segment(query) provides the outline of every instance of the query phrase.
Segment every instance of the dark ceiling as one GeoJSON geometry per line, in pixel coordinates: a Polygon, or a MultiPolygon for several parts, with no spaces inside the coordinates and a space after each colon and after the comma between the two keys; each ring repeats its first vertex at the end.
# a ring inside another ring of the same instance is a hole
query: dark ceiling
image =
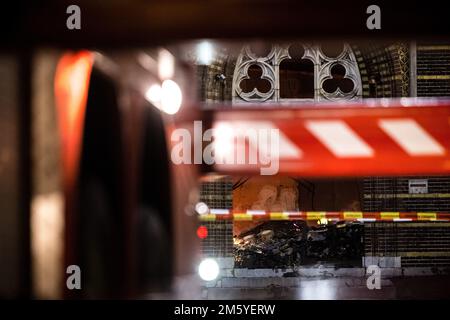
{"type": "Polygon", "coordinates": [[[2,19],[3,45],[9,46],[52,45],[67,47],[124,47],[160,44],[182,39],[209,38],[235,39],[240,38],[341,38],[427,38],[434,37],[447,38],[450,34],[450,24],[448,20],[448,13],[437,0],[417,1],[384,1],[304,0],[164,0],[78,0],[40,1],[36,0],[32,2],[12,3],[13,8],[1,11],[5,19],[2,19]],[[367,30],[366,25],[367,14],[365,9],[371,4],[378,4],[381,8],[382,30],[367,30]],[[72,4],[80,5],[82,26],[81,30],[67,30],[66,25],[66,7],[72,4]]]}

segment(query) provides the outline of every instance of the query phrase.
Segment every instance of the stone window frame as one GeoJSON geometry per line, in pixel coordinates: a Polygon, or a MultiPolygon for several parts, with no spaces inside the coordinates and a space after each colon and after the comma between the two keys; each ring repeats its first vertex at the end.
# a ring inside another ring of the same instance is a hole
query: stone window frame
{"type": "Polygon", "coordinates": [[[313,62],[314,66],[314,99],[308,98],[302,99],[280,98],[280,80],[279,67],[281,62],[286,59],[291,59],[289,52],[289,48],[293,43],[273,45],[267,56],[261,57],[252,52],[250,45],[244,46],[238,56],[233,76],[232,89],[232,100],[233,104],[241,104],[264,102],[271,102],[281,104],[303,103],[325,101],[350,100],[359,100],[362,96],[362,83],[357,61],[350,45],[346,43],[343,44],[343,50],[337,57],[329,57],[325,55],[319,44],[314,44],[302,43],[304,50],[304,54],[302,59],[307,59],[313,62]],[[332,79],[331,72],[331,68],[337,64],[341,64],[346,70],[345,78],[351,79],[354,84],[353,90],[348,93],[344,93],[338,88],[332,93],[325,92],[322,87],[323,83],[328,79],[332,79]],[[240,82],[245,79],[249,79],[248,72],[248,68],[252,65],[258,65],[262,70],[261,78],[269,81],[271,85],[271,89],[266,93],[259,92],[255,87],[253,91],[247,93],[243,92],[240,86],[240,82]]]}

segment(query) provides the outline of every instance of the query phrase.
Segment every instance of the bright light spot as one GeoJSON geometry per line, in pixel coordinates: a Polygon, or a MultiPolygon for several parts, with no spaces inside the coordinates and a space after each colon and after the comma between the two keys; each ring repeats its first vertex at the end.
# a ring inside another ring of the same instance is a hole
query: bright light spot
{"type": "Polygon", "coordinates": [[[169,114],[174,114],[178,112],[181,106],[182,100],[182,93],[180,88],[177,83],[171,80],[165,80],[162,85],[161,96],[161,109],[165,112],[169,114]]]}
{"type": "Polygon", "coordinates": [[[161,97],[162,93],[162,89],[160,85],[156,84],[154,84],[146,91],[145,95],[146,99],[155,105],[155,106],[160,107],[161,97]]]}
{"type": "Polygon", "coordinates": [[[31,205],[31,248],[33,259],[33,274],[36,292],[41,296],[46,297],[57,297],[59,292],[62,279],[59,275],[63,267],[64,245],[64,197],[62,193],[57,192],[53,193],[34,196],[31,205]]]}
{"type": "Polygon", "coordinates": [[[201,215],[207,214],[209,211],[209,209],[207,205],[203,202],[200,202],[195,205],[195,209],[198,214],[201,215]]]}
{"type": "Polygon", "coordinates": [[[145,94],[146,99],[151,102],[154,106],[163,111],[169,114],[174,114],[179,111],[182,101],[182,93],[180,88],[177,83],[171,80],[165,80],[162,85],[154,84],[149,87],[145,94]]]}
{"type": "Polygon", "coordinates": [[[198,63],[203,65],[207,65],[210,64],[213,58],[214,49],[211,43],[207,41],[204,41],[199,44],[198,43],[197,49],[198,63]]]}
{"type": "Polygon", "coordinates": [[[206,226],[200,226],[199,228],[198,226],[197,232],[197,236],[201,239],[205,239],[208,235],[208,230],[206,226]]]}
{"type": "Polygon", "coordinates": [[[328,223],[328,219],[324,218],[322,218],[318,221],[319,223],[319,224],[323,225],[327,225],[328,223]]]}
{"type": "Polygon", "coordinates": [[[214,259],[208,258],[206,259],[205,259],[200,263],[198,271],[199,275],[203,280],[207,281],[211,281],[217,278],[219,274],[220,269],[218,264],[214,259]]]}
{"type": "Polygon", "coordinates": [[[158,54],[158,73],[161,80],[172,78],[174,74],[175,61],[173,55],[168,51],[164,49],[161,49],[158,54]]]}
{"type": "Polygon", "coordinates": [[[219,123],[214,129],[214,141],[213,146],[216,159],[228,159],[228,157],[234,155],[233,150],[234,152],[234,137],[235,137],[233,129],[231,126],[223,123],[219,123]]]}

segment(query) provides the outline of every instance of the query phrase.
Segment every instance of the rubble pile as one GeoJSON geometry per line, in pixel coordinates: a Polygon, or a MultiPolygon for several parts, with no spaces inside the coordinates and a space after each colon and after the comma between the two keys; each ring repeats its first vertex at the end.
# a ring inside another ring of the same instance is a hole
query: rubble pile
{"type": "Polygon", "coordinates": [[[360,258],[362,254],[362,224],[353,222],[341,222],[313,227],[308,227],[304,221],[270,221],[262,223],[254,228],[235,237],[234,241],[235,267],[240,268],[286,268],[319,261],[327,261],[338,260],[342,261],[360,258]]]}
{"type": "Polygon", "coordinates": [[[334,260],[347,260],[359,258],[362,256],[362,235],[363,229],[361,223],[350,222],[350,223],[341,222],[336,224],[331,224],[312,228],[308,231],[307,242],[307,256],[310,258],[316,258],[321,261],[334,260]]]}
{"type": "Polygon", "coordinates": [[[300,265],[305,252],[306,234],[307,227],[305,222],[301,221],[269,221],[261,224],[254,228],[235,237],[235,267],[242,268],[284,268],[287,266],[300,265]]]}

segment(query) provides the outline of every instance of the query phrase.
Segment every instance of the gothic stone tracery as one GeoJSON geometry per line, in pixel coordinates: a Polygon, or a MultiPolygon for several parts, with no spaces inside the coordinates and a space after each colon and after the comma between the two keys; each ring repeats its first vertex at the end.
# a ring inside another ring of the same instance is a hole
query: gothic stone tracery
{"type": "Polygon", "coordinates": [[[269,53],[261,57],[253,52],[250,46],[244,47],[238,57],[233,78],[233,103],[260,102],[280,102],[319,101],[352,100],[360,98],[362,94],[362,85],[357,63],[351,48],[348,44],[344,44],[339,52],[331,55],[319,45],[299,44],[290,44],[286,45],[273,45],[269,53]],[[311,86],[311,93],[305,91],[309,90],[311,86]],[[290,90],[292,94],[285,94],[290,90]],[[290,74],[289,67],[293,70],[290,74]],[[308,84],[309,79],[312,83],[308,84]]]}

